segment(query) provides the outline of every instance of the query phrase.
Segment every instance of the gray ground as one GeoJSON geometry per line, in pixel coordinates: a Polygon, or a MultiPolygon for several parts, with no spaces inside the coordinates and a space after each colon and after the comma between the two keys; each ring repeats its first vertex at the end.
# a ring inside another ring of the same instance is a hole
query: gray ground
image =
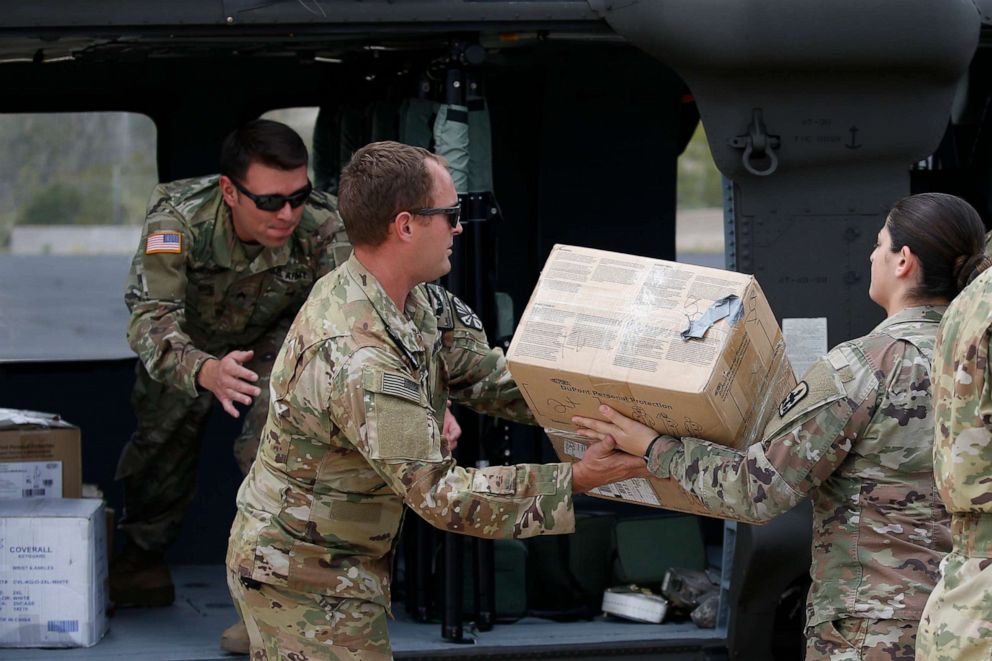
{"type": "Polygon", "coordinates": [[[15,360],[53,361],[71,359],[114,359],[133,355],[124,340],[128,314],[123,302],[123,291],[131,257],[124,255],[99,256],[39,255],[0,255],[0,361],[15,360]]]}

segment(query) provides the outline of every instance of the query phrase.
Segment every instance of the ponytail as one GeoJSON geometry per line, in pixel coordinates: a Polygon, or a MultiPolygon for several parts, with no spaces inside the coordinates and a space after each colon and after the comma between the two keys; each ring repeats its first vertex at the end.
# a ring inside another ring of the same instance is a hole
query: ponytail
{"type": "Polygon", "coordinates": [[[983,253],[974,254],[969,257],[962,255],[957,258],[954,269],[954,275],[958,291],[962,290],[984,271],[992,265],[992,258],[983,253]]]}

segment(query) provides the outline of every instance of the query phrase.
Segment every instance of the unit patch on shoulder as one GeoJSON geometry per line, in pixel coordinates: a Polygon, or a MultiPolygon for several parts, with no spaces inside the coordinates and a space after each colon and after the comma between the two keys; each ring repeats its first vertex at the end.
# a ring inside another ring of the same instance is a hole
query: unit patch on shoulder
{"type": "Polygon", "coordinates": [[[450,330],[454,328],[454,318],[451,306],[448,302],[448,295],[446,291],[438,285],[432,284],[427,284],[426,287],[437,321],[439,330],[450,330]]]}
{"type": "Polygon", "coordinates": [[[182,253],[182,236],[179,232],[173,231],[159,231],[149,234],[146,240],[145,254],[172,253],[182,253]]]}
{"type": "Polygon", "coordinates": [[[463,302],[455,296],[452,296],[456,314],[461,322],[466,326],[480,332],[483,328],[482,323],[477,314],[463,302]]]}
{"type": "Polygon", "coordinates": [[[809,387],[806,381],[801,381],[781,402],[778,409],[780,417],[783,417],[809,393],[809,387]]]}

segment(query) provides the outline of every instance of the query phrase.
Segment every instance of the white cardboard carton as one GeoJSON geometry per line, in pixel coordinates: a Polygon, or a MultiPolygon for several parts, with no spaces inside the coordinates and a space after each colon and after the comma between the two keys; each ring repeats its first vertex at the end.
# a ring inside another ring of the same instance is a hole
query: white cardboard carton
{"type": "Polygon", "coordinates": [[[102,502],[94,499],[20,499],[0,501],[0,647],[88,647],[97,643],[107,630],[106,606],[108,570],[105,515],[102,502]]]}

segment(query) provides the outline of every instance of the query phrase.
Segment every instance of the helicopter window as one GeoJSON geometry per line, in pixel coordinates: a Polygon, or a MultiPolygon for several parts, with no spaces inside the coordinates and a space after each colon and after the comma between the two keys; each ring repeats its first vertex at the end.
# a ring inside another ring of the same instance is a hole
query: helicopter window
{"type": "Polygon", "coordinates": [[[0,114],[0,228],[0,357],[0,361],[109,359],[133,356],[124,339],[127,317],[122,295],[131,257],[137,245],[148,197],[157,180],[155,124],[145,115],[121,112],[0,114]]]}
{"type": "Polygon", "coordinates": [[[722,176],[714,164],[703,127],[701,122],[678,160],[677,183],[676,243],[678,261],[717,268],[725,268],[724,248],[722,176]]]}

